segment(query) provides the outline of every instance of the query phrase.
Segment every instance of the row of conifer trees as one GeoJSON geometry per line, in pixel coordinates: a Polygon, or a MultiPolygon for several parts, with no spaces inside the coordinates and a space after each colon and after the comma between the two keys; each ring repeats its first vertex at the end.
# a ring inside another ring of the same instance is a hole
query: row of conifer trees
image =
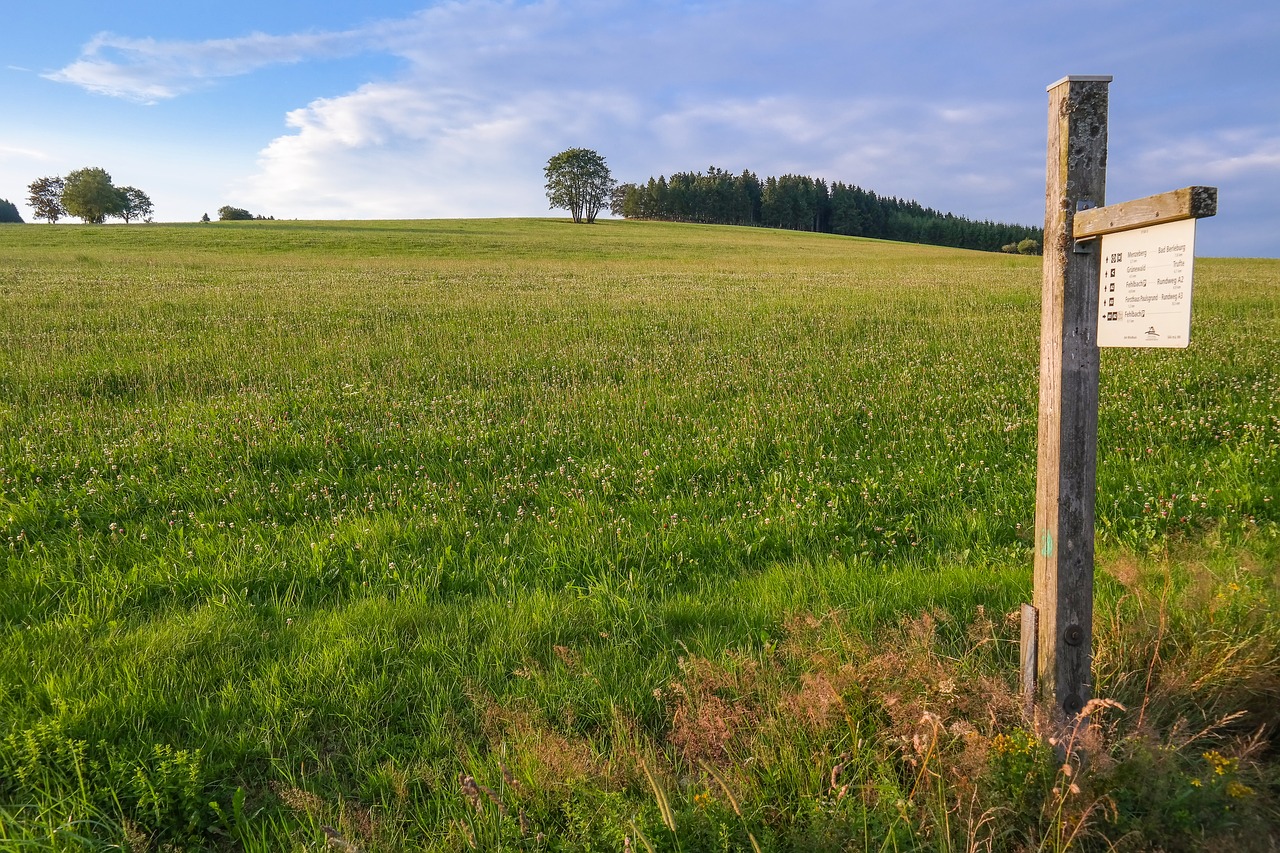
{"type": "Polygon", "coordinates": [[[790,174],[762,180],[746,169],[738,176],[712,166],[707,172],[686,172],[650,179],[645,183],[623,183],[614,190],[611,212],[624,218],[715,224],[749,225],[867,237],[999,252],[1032,240],[1037,248],[1042,240],[1042,228],[974,220],[924,207],[915,201],[880,195],[856,186],[837,182],[829,185],[822,179],[790,174]]]}

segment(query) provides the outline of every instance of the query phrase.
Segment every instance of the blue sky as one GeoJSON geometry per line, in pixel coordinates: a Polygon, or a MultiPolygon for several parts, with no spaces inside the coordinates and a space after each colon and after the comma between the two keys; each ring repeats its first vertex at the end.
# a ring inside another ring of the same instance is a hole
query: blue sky
{"type": "Polygon", "coordinates": [[[1280,23],[1274,1],[1078,0],[1074,3],[817,0],[525,0],[368,0],[360,4],[294,0],[219,0],[209,3],[49,0],[6,8],[0,44],[0,195],[15,202],[29,220],[25,189],[33,179],[94,165],[151,194],[159,221],[190,221],[227,203],[278,218],[405,218],[549,215],[541,168],[556,151],[578,145],[602,152],[620,181],[714,166],[764,175],[805,174],[853,184],[971,217],[1034,224],[1043,222],[1047,86],[1066,74],[1112,74],[1108,201],[1115,202],[1198,183],[1220,187],[1219,216],[1200,224],[1197,254],[1280,257],[1280,23]]]}

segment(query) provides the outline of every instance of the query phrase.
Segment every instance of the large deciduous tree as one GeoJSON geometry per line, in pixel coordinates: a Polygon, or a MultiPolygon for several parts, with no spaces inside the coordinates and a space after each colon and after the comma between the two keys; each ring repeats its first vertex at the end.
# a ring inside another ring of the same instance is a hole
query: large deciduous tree
{"type": "Polygon", "coordinates": [[[581,148],[571,148],[553,156],[548,162],[545,171],[547,196],[551,207],[568,209],[574,221],[592,223],[602,207],[610,201],[614,180],[603,156],[592,150],[581,148]]]}
{"type": "Polygon", "coordinates": [[[28,203],[33,210],[35,218],[47,220],[51,225],[66,214],[62,199],[64,182],[60,176],[46,176],[33,181],[28,188],[29,192],[28,203]]]}
{"type": "Polygon", "coordinates": [[[102,224],[108,216],[121,216],[126,204],[123,194],[113,186],[111,176],[104,170],[95,166],[72,171],[65,177],[62,195],[62,204],[68,214],[81,218],[85,223],[102,224]]]}
{"type": "Polygon", "coordinates": [[[124,200],[124,205],[119,215],[127,224],[133,219],[141,219],[149,222],[154,210],[152,201],[146,193],[134,187],[123,187],[118,190],[124,200]]]}

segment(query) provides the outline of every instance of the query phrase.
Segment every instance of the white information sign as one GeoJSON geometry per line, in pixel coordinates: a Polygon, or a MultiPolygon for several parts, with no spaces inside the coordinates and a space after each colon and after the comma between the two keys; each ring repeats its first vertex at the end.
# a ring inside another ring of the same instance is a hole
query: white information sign
{"type": "Polygon", "coordinates": [[[1102,262],[1097,341],[1099,347],[1146,347],[1185,348],[1189,345],[1194,250],[1195,218],[1108,234],[1101,238],[1102,262]]]}

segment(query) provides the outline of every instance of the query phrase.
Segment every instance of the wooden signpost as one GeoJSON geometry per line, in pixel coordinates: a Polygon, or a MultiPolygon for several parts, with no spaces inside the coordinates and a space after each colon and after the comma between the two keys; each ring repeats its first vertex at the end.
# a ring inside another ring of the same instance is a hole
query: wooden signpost
{"type": "Polygon", "coordinates": [[[1080,713],[1092,692],[1091,664],[1100,328],[1108,346],[1186,346],[1189,336],[1194,221],[1189,240],[1184,226],[1176,235],[1160,228],[1216,213],[1216,188],[1192,187],[1104,208],[1107,149],[1109,76],[1068,76],[1049,87],[1049,121],[1044,245],[1033,606],[1023,606],[1022,679],[1028,710],[1038,694],[1052,709],[1053,715],[1071,719],[1080,713]]]}

